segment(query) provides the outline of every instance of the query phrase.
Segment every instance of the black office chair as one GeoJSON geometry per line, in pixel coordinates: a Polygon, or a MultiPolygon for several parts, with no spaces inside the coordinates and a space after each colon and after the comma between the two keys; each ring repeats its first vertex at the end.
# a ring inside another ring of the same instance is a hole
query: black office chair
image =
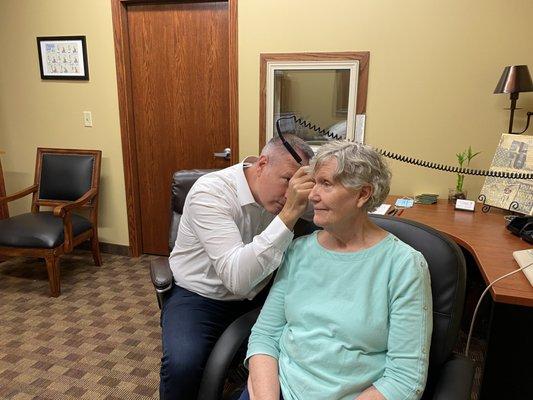
{"type": "MultiPolygon", "coordinates": [[[[183,208],[187,194],[194,183],[198,178],[207,173],[216,170],[199,169],[195,170],[184,170],[173,173],[171,185],[171,218],[169,232],[169,252],[173,248],[176,238],[180,219],[183,212],[183,208]]],[[[242,338],[240,345],[236,346],[236,343],[231,343],[235,348],[229,361],[217,380],[221,383],[220,393],[224,393],[224,387],[228,380],[234,383],[231,385],[226,385],[226,392],[231,392],[233,387],[244,384],[246,377],[246,371],[242,365],[242,359],[245,355],[247,343],[244,343],[247,338],[247,335],[242,338]]],[[[172,288],[174,283],[172,274],[167,257],[158,257],[152,261],[150,267],[151,279],[155,289],[159,307],[162,308],[167,296],[172,288]]],[[[233,338],[235,335],[231,333],[237,326],[238,331],[243,331],[254,323],[258,313],[257,311],[252,320],[247,320],[251,317],[240,319],[234,324],[224,333],[224,337],[229,337],[233,338]]],[[[304,221],[298,221],[295,227],[295,237],[307,233],[307,223],[304,221]]],[[[218,347],[224,347],[223,341],[216,342],[218,347]]],[[[203,378],[209,382],[213,378],[203,378]]]]}
{"type": "MultiPolygon", "coordinates": [[[[452,352],[458,336],[465,295],[466,269],[464,257],[460,249],[451,239],[432,228],[416,222],[385,216],[370,216],[375,223],[422,253],[428,262],[431,280],[433,303],[433,330],[430,355],[428,379],[422,399],[445,400],[469,400],[473,380],[474,368],[472,361],[452,352]]],[[[241,348],[246,343],[252,327],[259,313],[258,309],[250,312],[231,324],[218,341],[210,356],[204,373],[198,400],[221,400],[227,366],[235,362],[233,358],[241,356],[241,348]]],[[[309,233],[318,228],[312,224],[298,226],[299,234],[309,233]]]]}
{"type": "MultiPolygon", "coordinates": [[[[193,170],[184,170],[173,173],[171,185],[171,218],[169,230],[169,237],[168,246],[170,252],[173,249],[177,234],[179,223],[181,218],[186,197],[190,189],[197,179],[207,173],[216,170],[202,169],[197,169],[193,170]]],[[[151,274],[151,279],[155,289],[159,307],[161,309],[168,293],[173,285],[173,277],[167,257],[159,257],[152,261],[150,270],[151,274]]]]}

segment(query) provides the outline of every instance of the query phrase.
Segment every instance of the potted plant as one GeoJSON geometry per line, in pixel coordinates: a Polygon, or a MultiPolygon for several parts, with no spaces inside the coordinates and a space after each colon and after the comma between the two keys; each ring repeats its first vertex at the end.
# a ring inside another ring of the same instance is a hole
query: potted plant
{"type": "MultiPolygon", "coordinates": [[[[467,195],[466,191],[463,187],[465,175],[457,173],[456,188],[449,188],[448,201],[454,202],[458,199],[466,199],[467,195]]],[[[456,154],[459,166],[463,169],[463,167],[468,168],[472,159],[476,156],[482,152],[473,153],[470,145],[469,147],[460,153],[456,154]]]]}

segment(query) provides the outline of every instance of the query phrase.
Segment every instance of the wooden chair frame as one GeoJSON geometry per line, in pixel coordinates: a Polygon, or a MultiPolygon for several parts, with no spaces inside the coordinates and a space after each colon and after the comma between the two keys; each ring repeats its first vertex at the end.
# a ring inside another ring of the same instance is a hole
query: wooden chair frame
{"type": "Polygon", "coordinates": [[[36,158],[34,185],[6,197],[0,197],[0,205],[8,203],[26,196],[32,193],[31,213],[38,213],[42,206],[53,208],[53,214],[63,219],[64,243],[54,248],[25,248],[0,246],[0,255],[9,256],[25,256],[45,258],[50,287],[51,297],[58,297],[60,293],[60,278],[59,257],[63,254],[71,252],[74,247],[87,240],[91,240],[91,249],[95,265],[100,266],[102,264],[98,240],[98,197],[101,160],[101,151],[97,150],[38,148],[36,158]],[[44,154],[85,155],[92,155],[94,159],[91,183],[91,188],[83,195],[75,201],[68,201],[40,199],[39,185],[41,180],[42,162],[44,154]],[[92,225],[92,228],[76,236],[73,236],[72,227],[72,210],[86,208],[90,209],[88,218],[92,225]]]}

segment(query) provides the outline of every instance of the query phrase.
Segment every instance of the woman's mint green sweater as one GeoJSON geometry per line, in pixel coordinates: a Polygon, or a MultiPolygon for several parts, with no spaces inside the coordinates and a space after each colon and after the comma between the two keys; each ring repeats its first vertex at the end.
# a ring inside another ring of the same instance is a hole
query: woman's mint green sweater
{"type": "Polygon", "coordinates": [[[430,341],[432,329],[432,305],[429,273],[426,262],[421,254],[391,234],[371,248],[351,253],[329,251],[318,244],[316,233],[296,240],[288,249],[273,286],[250,337],[247,357],[257,354],[270,355],[278,360],[281,389],[285,400],[352,400],[373,384],[388,400],[417,399],[421,397],[426,382],[430,341]]]}

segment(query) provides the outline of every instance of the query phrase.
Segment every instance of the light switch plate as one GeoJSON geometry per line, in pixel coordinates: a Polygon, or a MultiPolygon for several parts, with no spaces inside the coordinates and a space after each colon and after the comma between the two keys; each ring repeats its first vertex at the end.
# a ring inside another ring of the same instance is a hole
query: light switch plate
{"type": "Polygon", "coordinates": [[[83,114],[83,118],[84,126],[87,127],[91,127],[93,126],[92,119],[92,113],[89,111],[84,111],[83,114]]]}

